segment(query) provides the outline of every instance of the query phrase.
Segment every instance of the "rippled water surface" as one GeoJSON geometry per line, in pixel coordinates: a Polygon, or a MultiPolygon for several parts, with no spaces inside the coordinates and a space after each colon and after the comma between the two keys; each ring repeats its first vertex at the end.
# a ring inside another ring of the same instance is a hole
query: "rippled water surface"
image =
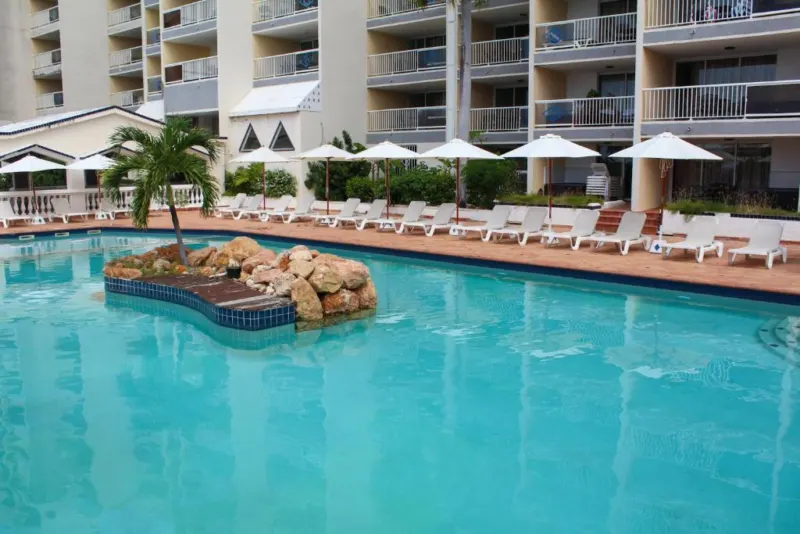
{"type": "Polygon", "coordinates": [[[183,308],[120,297],[102,300],[102,264],[109,257],[147,249],[168,237],[107,236],[0,245],[0,533],[218,534],[237,533],[443,533],[797,534],[800,530],[800,376],[791,347],[798,310],[540,278],[379,257],[366,257],[381,296],[377,317],[299,336],[285,329],[257,339],[236,337],[183,308]]]}

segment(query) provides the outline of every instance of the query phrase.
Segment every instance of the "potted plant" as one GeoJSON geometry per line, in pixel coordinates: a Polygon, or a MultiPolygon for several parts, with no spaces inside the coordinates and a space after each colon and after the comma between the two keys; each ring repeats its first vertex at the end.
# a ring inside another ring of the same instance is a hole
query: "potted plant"
{"type": "Polygon", "coordinates": [[[241,275],[241,266],[239,262],[231,258],[228,263],[226,270],[226,274],[228,278],[235,279],[239,279],[241,275]]]}

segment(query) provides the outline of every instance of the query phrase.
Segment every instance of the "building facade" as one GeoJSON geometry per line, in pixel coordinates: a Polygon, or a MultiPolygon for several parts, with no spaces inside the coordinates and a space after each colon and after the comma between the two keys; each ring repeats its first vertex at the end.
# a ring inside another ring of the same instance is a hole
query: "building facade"
{"type": "MultiPolygon", "coordinates": [[[[291,154],[314,147],[347,129],[356,141],[373,144],[387,139],[423,151],[454,136],[457,130],[458,11],[445,0],[430,0],[422,11],[410,0],[144,0],[10,0],[10,17],[0,21],[1,60],[13,75],[0,78],[0,121],[16,121],[43,114],[114,104],[156,117],[185,115],[225,137],[228,158],[262,144],[291,154]]],[[[639,164],[608,158],[616,151],[666,130],[698,143],[722,157],[722,162],[675,164],[669,194],[699,196],[766,193],[795,206],[800,168],[800,1],[790,0],[489,0],[473,14],[471,141],[498,151],[510,150],[545,133],[555,133],[599,151],[618,187],[617,195],[630,200],[635,210],[658,206],[661,189],[657,162],[639,164]]],[[[552,178],[555,188],[581,189],[594,161],[557,161],[552,178]]],[[[538,192],[547,179],[541,162],[519,162],[526,189],[538,192]]],[[[290,169],[301,175],[302,163],[290,169]]]]}

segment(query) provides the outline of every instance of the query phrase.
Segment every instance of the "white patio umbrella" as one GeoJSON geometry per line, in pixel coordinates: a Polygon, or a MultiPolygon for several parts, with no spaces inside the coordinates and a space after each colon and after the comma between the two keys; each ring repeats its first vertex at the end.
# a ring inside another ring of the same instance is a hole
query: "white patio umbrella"
{"type": "Polygon", "coordinates": [[[416,152],[412,151],[388,141],[384,142],[359,153],[350,155],[348,159],[355,160],[385,160],[385,186],[387,206],[386,209],[386,217],[388,218],[390,214],[391,199],[390,196],[390,160],[401,160],[416,159],[420,156],[416,152]]]}
{"type": "MultiPolygon", "coordinates": [[[[67,165],[66,170],[78,170],[85,171],[87,170],[102,171],[109,169],[115,164],[114,160],[100,154],[98,154],[87,158],[78,160],[71,164],[67,165]]],[[[98,192],[98,204],[102,197],[102,172],[98,176],[97,184],[98,192]]]]}
{"type": "Polygon", "coordinates": [[[34,156],[29,155],[11,164],[0,167],[0,174],[28,173],[29,186],[33,194],[33,212],[39,214],[39,209],[36,194],[35,184],[32,178],[32,173],[50,170],[62,170],[67,168],[63,165],[51,162],[34,156]]]}
{"type": "Polygon", "coordinates": [[[271,163],[288,163],[289,160],[271,150],[267,147],[262,147],[254,151],[247,153],[235,159],[231,160],[232,163],[260,163],[264,164],[262,171],[262,209],[266,209],[266,164],[271,163]]]}
{"type": "Polygon", "coordinates": [[[352,155],[346,151],[329,144],[325,144],[315,149],[294,156],[294,159],[316,161],[326,161],[326,214],[330,215],[330,162],[333,160],[346,160],[352,155]]]}
{"type": "Polygon", "coordinates": [[[664,132],[655,137],[613,154],[612,158],[653,159],[658,159],[661,172],[662,192],[660,205],[659,226],[659,241],[661,241],[663,226],[664,209],[667,193],[667,177],[674,160],[722,160],[723,158],[688,142],[668,132],[664,132]]]}
{"type": "Polygon", "coordinates": [[[460,204],[460,182],[461,160],[477,159],[492,160],[500,160],[504,158],[502,157],[477,147],[458,138],[454,138],[446,144],[430,150],[418,156],[421,159],[455,159],[456,163],[456,224],[460,222],[459,212],[460,204]]]}
{"type": "Polygon", "coordinates": [[[552,228],[553,179],[552,174],[552,158],[580,158],[600,156],[599,153],[553,134],[546,134],[527,144],[505,154],[504,158],[547,158],[547,180],[549,200],[548,205],[550,224],[552,228]]]}

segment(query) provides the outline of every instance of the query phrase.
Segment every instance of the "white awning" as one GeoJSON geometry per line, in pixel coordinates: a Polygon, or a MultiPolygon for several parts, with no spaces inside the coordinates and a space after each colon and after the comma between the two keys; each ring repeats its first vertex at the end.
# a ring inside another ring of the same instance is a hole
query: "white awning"
{"type": "Polygon", "coordinates": [[[164,104],[164,100],[148,101],[137,109],[135,113],[149,118],[163,122],[165,118],[164,104]]]}
{"type": "Polygon", "coordinates": [[[320,81],[313,81],[253,88],[229,113],[229,117],[243,117],[302,111],[322,111],[320,81]]]}

